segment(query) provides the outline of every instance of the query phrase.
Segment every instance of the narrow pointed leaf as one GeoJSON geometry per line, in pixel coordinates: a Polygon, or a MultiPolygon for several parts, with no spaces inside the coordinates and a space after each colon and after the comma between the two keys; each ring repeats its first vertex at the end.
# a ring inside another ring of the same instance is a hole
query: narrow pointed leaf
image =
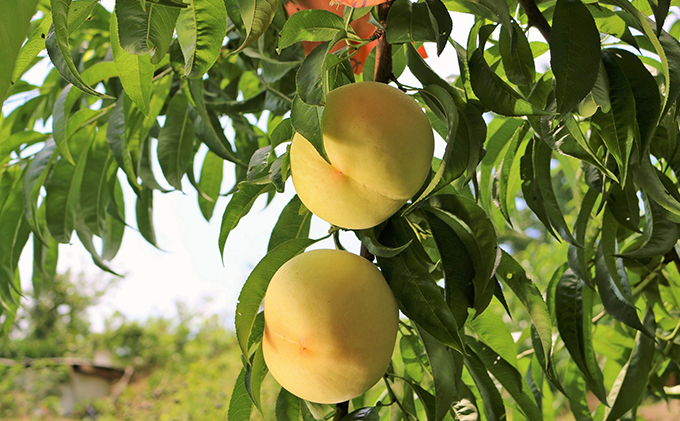
{"type": "Polygon", "coordinates": [[[166,118],[165,123],[159,134],[158,141],[158,160],[164,175],[169,184],[178,190],[182,190],[181,180],[189,168],[191,162],[195,136],[193,124],[190,117],[188,100],[180,90],[173,98],[170,103],[166,112],[166,118]]]}
{"type": "Polygon", "coordinates": [[[301,10],[291,15],[281,30],[278,42],[278,49],[282,50],[300,41],[312,41],[317,42],[330,41],[340,30],[344,30],[344,22],[342,18],[334,13],[326,10],[320,10],[311,9],[307,10],[301,10]]]}
{"type": "MultiPolygon", "coordinates": [[[[53,25],[45,41],[47,50],[50,58],[62,77],[77,88],[90,95],[102,98],[110,99],[110,96],[95,91],[83,78],[77,68],[72,58],[69,43],[69,36],[68,17],[71,0],[51,0],[53,25]]],[[[92,5],[93,9],[99,3],[93,0],[92,5]]]]}
{"type": "Polygon", "coordinates": [[[267,29],[273,20],[276,13],[278,2],[277,0],[238,0],[239,10],[246,32],[246,37],[242,44],[237,49],[230,52],[230,56],[245,49],[259,38],[267,29]]]}
{"type": "Polygon", "coordinates": [[[110,19],[110,36],[113,59],[117,69],[118,75],[125,91],[146,116],[149,114],[152,88],[152,82],[154,67],[152,63],[150,54],[138,55],[129,53],[121,47],[119,39],[117,18],[115,12],[110,19]]]}
{"type": "Polygon", "coordinates": [[[307,238],[309,235],[312,214],[302,203],[296,194],[284,208],[279,217],[271,233],[267,249],[271,251],[279,245],[289,240],[297,238],[307,238]]]}
{"type": "Polygon", "coordinates": [[[590,301],[583,298],[587,294],[593,293],[585,287],[585,283],[576,277],[571,271],[567,271],[558,282],[555,295],[555,307],[558,329],[566,347],[574,362],[578,367],[592,391],[602,402],[606,402],[606,393],[603,382],[603,377],[599,367],[591,362],[595,360],[590,331],[591,322],[590,317],[590,301]]]}
{"type": "Polygon", "coordinates": [[[475,94],[486,107],[492,111],[502,115],[511,116],[538,115],[549,115],[549,113],[536,107],[523,98],[518,92],[513,89],[495,73],[491,69],[485,59],[483,51],[476,49],[472,54],[469,60],[471,84],[475,94]]]}
{"type": "MultiPolygon", "coordinates": [[[[201,78],[212,67],[219,55],[226,33],[227,15],[224,0],[190,0],[187,8],[181,10],[176,24],[178,40],[185,60],[184,75],[190,78],[201,78]]],[[[241,10],[242,16],[245,10],[241,10]]]]}
{"type": "Polygon", "coordinates": [[[12,78],[16,61],[23,43],[28,34],[31,19],[35,12],[38,4],[38,0],[3,0],[0,4],[0,16],[4,17],[0,34],[0,65],[0,104],[2,104],[11,85],[15,82],[12,78]]]}
{"type": "Polygon", "coordinates": [[[152,3],[148,5],[145,11],[138,0],[117,0],[115,11],[118,28],[120,46],[128,53],[134,55],[143,55],[150,53],[152,57],[151,62],[155,64],[159,63],[168,51],[179,14],[181,9],[174,7],[168,7],[152,3]]]}
{"type": "Polygon", "coordinates": [[[212,218],[216,203],[219,197],[224,173],[224,160],[208,149],[201,168],[200,178],[198,184],[200,191],[198,197],[198,205],[204,218],[208,221],[212,218]]]}
{"type": "MultiPolygon", "coordinates": [[[[646,336],[641,332],[637,332],[635,339],[635,344],[628,360],[617,377],[608,398],[612,405],[606,412],[606,421],[612,421],[620,419],[624,414],[637,405],[640,401],[646,388],[652,368],[652,363],[655,352],[655,345],[654,340],[646,336]]],[[[656,332],[656,325],[653,312],[649,306],[645,315],[645,325],[648,331],[652,332],[656,332]]]]}
{"type": "Polygon", "coordinates": [[[587,7],[579,0],[558,0],[555,7],[552,29],[550,39],[551,66],[556,80],[555,94],[557,102],[557,111],[563,114],[572,110],[592,89],[596,81],[599,69],[600,57],[600,35],[594,20],[587,7]]]}

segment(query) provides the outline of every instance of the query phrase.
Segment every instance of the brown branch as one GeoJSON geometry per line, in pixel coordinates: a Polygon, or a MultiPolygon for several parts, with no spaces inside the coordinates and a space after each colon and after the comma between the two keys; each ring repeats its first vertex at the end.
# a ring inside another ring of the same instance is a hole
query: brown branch
{"type": "MultiPolygon", "coordinates": [[[[374,75],[374,81],[383,83],[387,83],[393,78],[392,67],[392,46],[387,42],[385,32],[383,32],[377,40],[376,53],[376,61],[374,75]]],[[[378,5],[378,15],[381,24],[384,28],[386,27],[388,12],[394,0],[378,5]]]]}
{"type": "Polygon", "coordinates": [[[528,23],[529,27],[534,27],[538,29],[541,33],[547,42],[550,43],[551,28],[545,17],[542,14],[535,2],[535,0],[518,0],[520,5],[524,11],[528,19],[528,23]]]}

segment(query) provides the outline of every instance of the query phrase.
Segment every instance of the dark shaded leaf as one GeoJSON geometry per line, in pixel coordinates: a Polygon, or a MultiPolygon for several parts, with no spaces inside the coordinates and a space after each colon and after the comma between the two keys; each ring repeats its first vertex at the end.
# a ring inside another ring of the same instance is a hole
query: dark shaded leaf
{"type": "Polygon", "coordinates": [[[596,81],[600,64],[600,35],[594,20],[587,7],[579,0],[558,0],[556,3],[550,39],[551,67],[555,76],[556,83],[555,94],[557,102],[557,110],[562,114],[571,111],[592,89],[596,81]]]}
{"type": "MultiPolygon", "coordinates": [[[[632,408],[637,406],[645,392],[649,377],[652,372],[652,363],[655,351],[655,340],[637,332],[635,339],[635,345],[627,362],[621,370],[613,385],[608,398],[612,405],[606,412],[606,421],[612,421],[617,420],[632,408]]],[[[644,324],[648,332],[656,332],[656,324],[652,306],[648,307],[644,317],[644,324]]]]}
{"type": "Polygon", "coordinates": [[[562,339],[574,362],[579,368],[591,390],[602,403],[606,402],[606,392],[604,387],[602,373],[596,363],[592,345],[591,330],[591,318],[592,292],[589,288],[585,287],[585,283],[568,270],[564,274],[557,283],[555,294],[555,310],[557,321],[557,326],[562,339]]]}
{"type": "MultiPolygon", "coordinates": [[[[457,328],[458,324],[446,303],[443,294],[428,271],[420,264],[410,247],[397,256],[390,258],[384,258],[378,257],[378,263],[386,279],[399,301],[402,312],[442,343],[462,352],[462,342],[457,328]]],[[[390,247],[397,247],[411,240],[411,235],[408,230],[399,219],[391,218],[379,238],[380,242],[390,247]]]]}

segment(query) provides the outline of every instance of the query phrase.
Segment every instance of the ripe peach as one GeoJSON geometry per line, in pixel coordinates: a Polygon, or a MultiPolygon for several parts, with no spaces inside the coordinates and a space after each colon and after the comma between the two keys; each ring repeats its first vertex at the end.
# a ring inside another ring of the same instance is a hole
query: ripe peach
{"type": "Polygon", "coordinates": [[[366,259],[345,251],[333,250],[313,250],[297,256],[286,263],[276,272],[267,289],[264,305],[265,329],[263,339],[263,353],[269,371],[284,388],[301,398],[318,403],[337,403],[359,396],[374,385],[385,372],[389,364],[395,343],[398,324],[398,307],[395,297],[379,270],[366,259]]]}
{"type": "Polygon", "coordinates": [[[328,93],[323,119],[323,142],[331,164],[327,163],[301,134],[294,135],[290,151],[291,171],[294,185],[301,200],[315,215],[332,224],[349,229],[365,229],[375,226],[390,217],[418,191],[427,177],[433,156],[434,140],[432,128],[420,106],[411,98],[400,90],[385,84],[374,82],[362,82],[343,86],[328,93]]]}

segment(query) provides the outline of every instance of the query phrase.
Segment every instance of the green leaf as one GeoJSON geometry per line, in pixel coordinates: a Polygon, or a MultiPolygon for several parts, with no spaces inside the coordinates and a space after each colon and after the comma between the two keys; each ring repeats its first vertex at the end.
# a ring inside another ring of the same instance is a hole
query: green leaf
{"type": "Polygon", "coordinates": [[[246,183],[240,183],[238,187],[238,191],[234,193],[223,214],[218,243],[220,252],[223,255],[225,245],[230,232],[235,228],[241,219],[248,213],[259,196],[265,193],[270,193],[273,189],[272,184],[263,184],[265,185],[246,183]]]}
{"type": "Polygon", "coordinates": [[[198,202],[199,208],[204,218],[208,221],[212,218],[216,203],[219,197],[224,173],[224,160],[208,149],[201,168],[200,178],[198,184],[200,189],[198,197],[198,202]]]}
{"type": "Polygon", "coordinates": [[[138,230],[146,241],[155,247],[158,248],[153,220],[153,190],[146,187],[143,187],[136,197],[135,212],[138,230]]]}
{"type": "Polygon", "coordinates": [[[17,270],[18,258],[14,259],[24,247],[30,231],[24,216],[22,200],[23,183],[21,178],[22,172],[17,164],[8,168],[0,177],[0,187],[6,186],[7,190],[3,190],[2,202],[0,206],[0,238],[4,239],[0,243],[0,304],[15,306],[18,302],[11,289],[17,290],[20,285],[15,284],[15,274],[17,270]]]}
{"type": "Polygon", "coordinates": [[[602,238],[596,253],[595,265],[596,281],[600,298],[605,309],[609,315],[631,327],[650,335],[651,333],[645,331],[637,313],[626,272],[621,259],[615,257],[617,249],[616,236],[617,223],[609,211],[605,209],[602,226],[602,238]]]}
{"type": "Polygon", "coordinates": [[[503,319],[492,311],[486,311],[479,314],[473,319],[468,321],[467,325],[483,343],[487,345],[510,365],[517,369],[517,347],[514,341],[511,333],[503,319]]]}
{"type": "Polygon", "coordinates": [[[583,376],[574,362],[567,360],[566,362],[567,369],[563,376],[564,380],[565,388],[569,402],[569,408],[577,421],[593,421],[587,398],[586,385],[583,376]]]}
{"type": "Polygon", "coordinates": [[[133,101],[142,111],[147,116],[150,111],[150,105],[154,67],[152,63],[150,54],[138,55],[130,54],[123,49],[120,44],[118,32],[118,25],[115,12],[110,19],[110,36],[113,59],[123,88],[133,101]]]}
{"type": "Polygon", "coordinates": [[[201,78],[213,65],[219,56],[226,33],[227,15],[224,0],[189,0],[189,6],[181,11],[176,23],[177,37],[185,59],[184,76],[191,78],[201,78]]]}
{"type": "Polygon", "coordinates": [[[250,421],[253,403],[249,395],[245,384],[246,370],[244,367],[239,374],[234,385],[229,403],[229,408],[227,416],[227,421],[250,421]]]}
{"type": "Polygon", "coordinates": [[[664,213],[658,204],[651,200],[648,200],[646,214],[650,213],[651,217],[647,220],[651,223],[651,234],[645,243],[639,248],[632,250],[625,249],[620,255],[621,257],[639,259],[653,258],[657,256],[662,256],[669,252],[674,246],[680,237],[680,224],[664,219],[664,213]]]}
{"type": "MultiPolygon", "coordinates": [[[[53,109],[53,137],[62,155],[74,165],[75,163],[68,148],[68,139],[69,135],[68,128],[74,126],[69,124],[72,109],[82,94],[81,91],[73,89],[71,85],[64,88],[55,101],[53,109]]],[[[82,77],[87,83],[92,84],[117,76],[117,70],[113,62],[98,62],[83,72],[82,77]]]]}
{"type": "Polygon", "coordinates": [[[47,141],[44,146],[35,156],[26,169],[23,181],[23,199],[25,216],[36,238],[39,242],[46,243],[45,236],[42,229],[43,224],[41,216],[38,211],[38,201],[39,195],[56,157],[56,144],[51,141],[47,141]]]}
{"type": "Polygon", "coordinates": [[[435,413],[434,420],[439,421],[443,420],[458,394],[456,383],[460,381],[462,367],[456,367],[453,359],[447,347],[438,341],[432,336],[424,330],[417,326],[419,335],[424,345],[434,381],[435,395],[435,413]]]}
{"type": "Polygon", "coordinates": [[[128,54],[141,55],[151,54],[151,60],[152,64],[158,64],[168,52],[177,20],[181,10],[175,7],[168,7],[153,3],[149,4],[145,10],[138,0],[117,0],[115,9],[120,45],[128,54]]]}
{"type": "Polygon", "coordinates": [[[281,388],[276,401],[276,421],[315,421],[315,418],[311,414],[305,402],[296,396],[292,394],[283,388],[281,388]]]}
{"type": "Polygon", "coordinates": [[[619,169],[621,182],[625,182],[628,170],[628,164],[635,140],[636,105],[632,90],[622,70],[607,52],[603,52],[602,59],[608,74],[611,106],[611,110],[607,113],[599,111],[592,116],[591,123],[606,146],[608,151],[615,159],[619,169]]]}
{"type": "Polygon", "coordinates": [[[296,194],[283,209],[271,233],[267,249],[269,252],[281,244],[289,240],[299,238],[307,238],[309,235],[312,213],[306,208],[296,194]]]}
{"type": "Polygon", "coordinates": [[[123,94],[118,99],[109,120],[107,128],[107,141],[117,163],[124,171],[127,176],[128,181],[135,191],[137,192],[142,189],[137,180],[137,176],[128,145],[128,140],[126,134],[125,107],[124,108],[125,95],[123,94]]]}
{"type": "Polygon", "coordinates": [[[585,283],[574,275],[571,271],[567,270],[557,283],[555,295],[555,309],[557,321],[557,326],[563,341],[569,353],[583,375],[589,387],[601,402],[606,402],[606,392],[604,387],[602,373],[596,363],[592,343],[590,327],[592,323],[590,318],[592,301],[592,291],[585,287],[585,283]]]}
{"type": "Polygon", "coordinates": [[[530,85],[535,79],[535,65],[532,52],[528,41],[525,34],[517,23],[513,20],[512,25],[512,30],[501,30],[499,37],[499,47],[504,70],[509,81],[517,85],[523,86],[530,85]]]}
{"type": "MultiPolygon", "coordinates": [[[[447,305],[441,291],[430,274],[420,263],[414,254],[410,247],[395,257],[389,258],[378,257],[378,263],[386,279],[396,296],[403,313],[442,343],[462,352],[463,347],[457,326],[457,322],[447,305]]],[[[381,242],[389,247],[398,247],[411,239],[406,227],[397,219],[391,218],[379,238],[381,242]]]]}
{"type": "Polygon", "coordinates": [[[306,248],[319,241],[306,238],[297,238],[285,242],[268,252],[252,271],[240,292],[235,314],[235,327],[238,340],[242,353],[248,356],[248,344],[258,312],[263,300],[271,278],[282,265],[297,255],[303,252],[306,248]]]}
{"type": "Polygon", "coordinates": [[[631,52],[620,49],[611,48],[603,51],[608,55],[610,60],[616,63],[621,71],[625,76],[634,97],[636,119],[639,130],[640,148],[640,152],[644,154],[655,131],[656,127],[661,111],[661,102],[658,85],[653,77],[639,58],[631,52]]]}
{"type": "MultiPolygon", "coordinates": [[[[77,68],[72,58],[69,43],[69,36],[68,17],[71,0],[51,0],[53,25],[49,32],[45,41],[48,54],[52,62],[59,72],[62,77],[70,83],[87,94],[101,98],[112,99],[112,97],[95,91],[83,78],[77,68]]],[[[97,6],[99,2],[91,1],[92,8],[97,6]]]]}
{"type": "Polygon", "coordinates": [[[291,123],[294,129],[308,141],[312,144],[322,157],[330,164],[330,162],[326,154],[323,142],[322,129],[322,122],[324,107],[308,105],[296,94],[292,104],[291,115],[291,123]]]}
{"type": "Polygon", "coordinates": [[[380,417],[379,413],[380,407],[367,407],[365,408],[361,408],[354,411],[342,418],[340,421],[380,421],[380,417]]]}
{"type": "Polygon", "coordinates": [[[87,153],[86,164],[81,185],[79,209],[79,217],[91,233],[102,237],[107,214],[106,210],[111,199],[110,194],[110,185],[118,167],[109,148],[106,137],[106,127],[100,127],[87,153]]]}
{"type": "Polygon", "coordinates": [[[77,219],[75,228],[77,235],[81,243],[90,254],[96,266],[103,270],[112,274],[116,276],[121,276],[111,269],[105,263],[103,259],[99,254],[96,249],[94,245],[92,232],[89,229],[83,222],[77,219]]]}
{"type": "Polygon", "coordinates": [[[552,114],[535,107],[527,101],[496,74],[489,66],[485,59],[483,50],[479,48],[472,53],[469,59],[470,77],[470,82],[475,93],[479,99],[487,108],[496,113],[508,116],[541,115],[549,115],[552,114]]]}
{"type": "Polygon", "coordinates": [[[634,232],[639,232],[640,217],[639,200],[637,196],[637,188],[631,183],[627,183],[623,188],[618,184],[612,183],[608,191],[607,200],[608,208],[616,218],[619,224],[634,232]]]}
{"type": "Polygon", "coordinates": [[[391,29],[386,34],[387,42],[391,44],[397,44],[432,41],[433,42],[437,41],[437,34],[431,20],[430,11],[427,3],[412,3],[408,0],[396,0],[390,8],[386,25],[391,29]]]}
{"type": "Polygon", "coordinates": [[[480,395],[484,406],[484,411],[485,415],[488,420],[506,420],[505,406],[503,399],[494,382],[489,375],[486,368],[483,363],[474,351],[469,346],[466,350],[465,361],[465,366],[472,377],[480,395]]]}
{"type": "Polygon", "coordinates": [[[210,150],[222,158],[238,165],[247,166],[247,163],[241,161],[234,152],[231,145],[224,135],[224,131],[217,117],[214,113],[209,113],[206,107],[204,98],[203,79],[190,79],[189,86],[191,95],[190,102],[195,108],[198,113],[198,117],[194,120],[194,125],[197,137],[208,146],[210,150]]]}
{"type": "Polygon", "coordinates": [[[121,246],[126,226],[125,221],[125,206],[122,188],[119,180],[115,175],[115,170],[118,168],[114,166],[113,169],[110,183],[113,187],[111,193],[112,199],[109,204],[107,211],[102,239],[102,259],[110,261],[115,257],[121,246]]]}
{"type": "Polygon", "coordinates": [[[559,113],[563,114],[572,110],[591,90],[595,84],[599,70],[600,56],[600,35],[594,20],[587,7],[579,0],[557,0],[554,13],[552,29],[550,39],[551,66],[556,80],[555,94],[557,102],[557,109],[559,113]]]}
{"type": "Polygon", "coordinates": [[[17,81],[12,79],[16,61],[22,45],[28,34],[31,19],[35,12],[38,4],[38,0],[3,0],[0,6],[0,14],[3,18],[2,27],[0,31],[0,62],[0,104],[2,104],[11,85],[17,81]]]}
{"type": "MultiPolygon", "coordinates": [[[[26,42],[21,47],[16,58],[10,82],[16,84],[24,73],[27,71],[38,55],[45,47],[45,39],[52,24],[52,17],[51,13],[45,13],[38,26],[33,31],[26,42]]],[[[0,95],[0,99],[2,99],[2,95],[0,95]]]]}
{"type": "Polygon", "coordinates": [[[357,237],[372,255],[387,258],[396,256],[403,251],[408,248],[412,241],[410,240],[402,246],[396,247],[389,247],[382,244],[379,241],[376,234],[375,227],[374,228],[359,230],[354,230],[354,232],[357,237]]]}
{"type": "Polygon", "coordinates": [[[423,208],[447,224],[464,245],[474,269],[473,285],[474,289],[474,308],[478,314],[485,309],[492,297],[495,289],[495,284],[492,279],[498,252],[498,245],[494,227],[486,213],[471,200],[457,195],[438,195],[430,199],[428,203],[431,207],[423,208]]]}
{"type": "Polygon", "coordinates": [[[459,114],[453,98],[447,90],[438,85],[428,85],[421,91],[421,96],[442,123],[446,124],[447,130],[445,138],[447,144],[442,161],[427,186],[405,211],[407,214],[424,200],[462,175],[471,165],[474,160],[468,129],[468,125],[464,115],[459,114]]]}
{"type": "Polygon", "coordinates": [[[253,355],[250,363],[246,368],[246,375],[245,379],[246,389],[248,392],[251,399],[260,412],[262,412],[261,397],[261,390],[262,382],[268,370],[263,355],[262,344],[260,344],[253,355]]]}
{"type": "Polygon", "coordinates": [[[653,166],[648,155],[644,156],[639,167],[635,166],[632,168],[634,181],[638,188],[649,196],[653,200],[663,208],[669,212],[666,217],[672,221],[680,223],[680,202],[670,193],[674,190],[668,190],[660,178],[666,176],[653,166]]]}
{"type": "MultiPolygon", "coordinates": [[[[465,245],[451,226],[438,217],[430,213],[425,214],[438,250],[444,275],[445,299],[457,322],[458,328],[462,329],[468,317],[468,309],[475,308],[475,288],[474,284],[475,272],[473,262],[465,245]]],[[[485,305],[487,300],[483,300],[485,305]]]]}
{"type": "Polygon", "coordinates": [[[517,404],[520,410],[527,419],[539,421],[543,420],[542,413],[537,404],[526,381],[518,370],[499,355],[491,348],[484,345],[473,338],[468,336],[465,341],[475,352],[486,368],[499,381],[506,391],[510,394],[517,404]]]}
{"type": "Polygon", "coordinates": [[[243,42],[237,49],[230,52],[229,55],[236,54],[246,48],[263,35],[273,20],[277,10],[278,0],[238,0],[239,10],[246,32],[246,36],[243,42]]]}
{"type": "MultiPolygon", "coordinates": [[[[593,219],[592,212],[600,192],[589,188],[585,196],[584,196],[574,229],[574,234],[577,241],[581,244],[585,244],[588,222],[593,219]]],[[[592,252],[584,247],[577,247],[570,244],[569,251],[569,265],[573,272],[581,279],[593,290],[594,286],[590,269],[588,269],[586,252],[592,252]]]]}
{"type": "Polygon", "coordinates": [[[437,56],[441,55],[448,41],[452,31],[453,23],[452,19],[442,0],[426,0],[425,3],[429,9],[431,21],[430,25],[432,26],[436,33],[437,51],[437,56]]]}
{"type": "Polygon", "coordinates": [[[63,158],[55,162],[50,175],[45,184],[46,195],[44,200],[46,208],[46,218],[48,230],[53,238],[60,243],[69,243],[75,226],[77,209],[78,209],[82,179],[87,162],[87,151],[95,138],[94,127],[89,127],[78,132],[73,138],[72,149],[77,152],[78,161],[75,167],[63,158]]]}
{"type": "Polygon", "coordinates": [[[526,273],[519,263],[510,255],[506,252],[502,250],[502,254],[500,262],[496,269],[496,273],[515,294],[527,310],[539,336],[542,347],[542,351],[544,355],[549,357],[545,361],[549,364],[552,354],[552,324],[551,317],[546,304],[541,293],[536,285],[527,277],[526,273]]]}
{"type": "Polygon", "coordinates": [[[344,21],[341,17],[327,10],[322,10],[310,9],[308,10],[301,10],[291,15],[280,32],[278,43],[278,49],[282,50],[298,42],[303,41],[321,42],[332,40],[338,32],[345,29],[344,21]]]}
{"type": "Polygon", "coordinates": [[[193,124],[190,117],[188,101],[182,92],[178,91],[171,101],[166,112],[166,121],[158,137],[158,160],[164,175],[169,184],[178,190],[182,190],[181,180],[190,167],[194,148],[194,140],[195,136],[193,124]]]}
{"type": "MultiPolygon", "coordinates": [[[[608,398],[612,405],[606,412],[606,421],[612,421],[620,419],[627,412],[638,405],[646,389],[649,377],[652,372],[652,363],[655,352],[655,341],[638,331],[635,338],[635,344],[633,349],[627,362],[621,370],[613,385],[608,398]]],[[[650,332],[656,332],[656,325],[653,311],[651,306],[648,308],[644,318],[646,329],[650,332]]]]}
{"type": "MultiPolygon", "coordinates": [[[[514,209],[514,205],[513,201],[508,202],[509,190],[512,185],[517,185],[517,173],[512,171],[515,167],[515,158],[525,137],[529,130],[529,124],[523,124],[517,128],[511,136],[509,145],[503,158],[500,171],[498,191],[498,198],[496,202],[506,221],[512,226],[510,213],[510,209],[514,209]]],[[[513,193],[516,193],[513,188],[513,193]]]]}
{"type": "Polygon", "coordinates": [[[563,240],[577,247],[583,247],[573,237],[567,225],[557,199],[552,183],[551,168],[552,150],[544,141],[536,140],[533,145],[534,149],[533,159],[534,161],[534,183],[537,185],[540,192],[541,198],[551,225],[558,233],[563,240]]]}
{"type": "Polygon", "coordinates": [[[521,187],[524,199],[528,207],[532,210],[535,215],[553,237],[558,238],[551,224],[537,179],[535,172],[535,161],[534,157],[535,149],[535,143],[544,142],[541,139],[531,138],[526,147],[525,152],[520,161],[520,175],[522,182],[521,187]]]}

